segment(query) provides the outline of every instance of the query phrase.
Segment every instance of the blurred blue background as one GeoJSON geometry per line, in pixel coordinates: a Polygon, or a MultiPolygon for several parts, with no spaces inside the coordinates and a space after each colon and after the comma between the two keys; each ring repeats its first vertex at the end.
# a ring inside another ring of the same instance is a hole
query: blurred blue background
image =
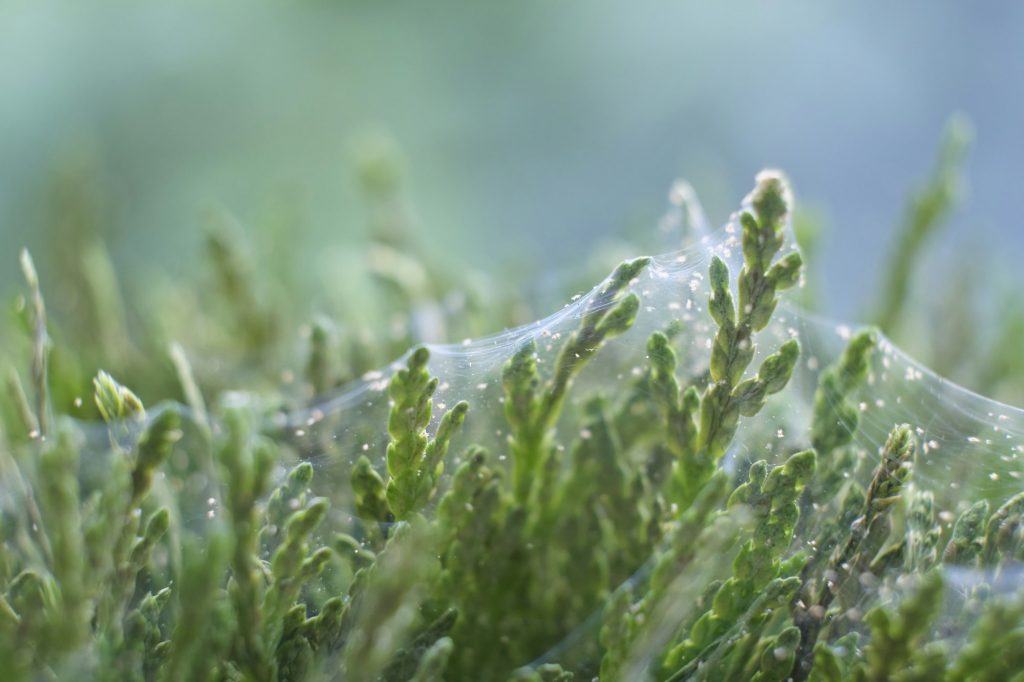
{"type": "Polygon", "coordinates": [[[90,7],[15,1],[0,8],[0,221],[0,289],[16,282],[16,249],[25,244],[44,255],[62,177],[81,175],[92,185],[95,215],[128,290],[154,271],[186,275],[198,259],[202,208],[216,204],[228,207],[249,227],[276,220],[311,258],[325,258],[322,244],[357,244],[367,228],[351,160],[366,139],[392,139],[404,158],[408,199],[432,249],[490,270],[515,259],[541,273],[588,256],[601,240],[655,224],[673,177],[685,177],[694,185],[714,223],[724,221],[764,165],[781,167],[792,177],[799,198],[823,212],[830,229],[822,251],[828,307],[835,316],[858,317],[871,290],[910,186],[928,173],[945,120],[957,110],[970,116],[978,135],[968,163],[970,194],[942,236],[945,245],[1012,264],[1024,258],[1024,233],[1016,216],[1024,145],[1024,4],[977,4],[916,1],[896,3],[523,2],[511,3],[388,2],[308,3],[261,7],[238,4],[93,3],[90,7]]]}

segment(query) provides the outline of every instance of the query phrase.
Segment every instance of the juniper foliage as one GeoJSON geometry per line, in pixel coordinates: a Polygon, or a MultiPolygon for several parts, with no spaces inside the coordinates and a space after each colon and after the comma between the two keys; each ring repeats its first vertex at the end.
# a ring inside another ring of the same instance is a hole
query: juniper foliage
{"type": "MultiPolygon", "coordinates": [[[[101,370],[92,381],[92,405],[65,401],[70,388],[84,385],[50,332],[39,278],[27,253],[22,259],[31,305],[26,306],[29,390],[16,367],[9,374],[0,462],[0,490],[17,502],[0,504],[0,678],[166,681],[449,680],[921,680],[1010,679],[1024,672],[1024,600],[1004,595],[1024,556],[1024,495],[966,500],[954,521],[942,492],[914,486],[930,445],[912,424],[888,423],[884,448],[866,453],[862,394],[877,369],[880,338],[872,329],[854,333],[834,364],[820,371],[802,431],[784,442],[766,426],[788,403],[776,400],[809,362],[796,341],[774,330],[781,294],[801,282],[802,256],[788,248],[786,229],[793,201],[781,174],[764,173],[738,219],[741,266],[733,270],[717,255],[706,264],[707,307],[646,337],[646,367],[636,367],[628,391],[591,390],[587,370],[615,357],[617,338],[629,339],[643,307],[643,281],[656,266],[647,258],[624,262],[583,302],[575,329],[541,349],[536,334],[510,351],[500,375],[500,410],[462,400],[446,408],[427,346],[412,349],[371,400],[387,402],[386,420],[316,431],[331,420],[312,399],[371,366],[356,335],[321,319],[311,325],[304,387],[291,405],[217,394],[220,378],[195,371],[181,345],[171,345],[166,371],[189,407],[161,405],[148,411],[138,393],[101,370]],[[707,347],[685,347],[682,324],[709,330],[707,347]],[[86,421],[68,418],[75,408],[103,418],[102,448],[86,421]],[[358,457],[345,459],[336,439],[365,443],[358,457]],[[949,585],[966,573],[969,585],[949,585]]],[[[260,297],[258,275],[221,216],[208,242],[219,296],[232,313],[223,321],[250,363],[271,364],[284,313],[260,297]]],[[[411,258],[401,225],[395,178],[386,168],[369,162],[363,179],[374,202],[379,276],[398,308],[423,300],[429,267],[396,278],[386,262],[411,258]]],[[[96,289],[110,292],[109,280],[95,276],[96,289]]],[[[124,319],[106,306],[105,320],[124,319]]]]}

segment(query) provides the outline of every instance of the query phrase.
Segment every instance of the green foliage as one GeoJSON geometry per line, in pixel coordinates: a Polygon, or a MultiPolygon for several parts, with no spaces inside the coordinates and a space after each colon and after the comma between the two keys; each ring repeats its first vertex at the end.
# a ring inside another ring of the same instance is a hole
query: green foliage
{"type": "Polygon", "coordinates": [[[503,382],[506,394],[505,414],[510,426],[510,446],[513,456],[513,479],[517,499],[523,501],[529,497],[532,481],[544,459],[550,455],[550,431],[559,417],[566,394],[574,378],[596,353],[606,339],[619,335],[631,327],[639,309],[639,298],[633,293],[623,295],[623,291],[648,264],[649,259],[641,258],[620,264],[587,304],[579,330],[572,333],[558,354],[553,375],[545,382],[541,381],[537,368],[535,341],[524,344],[506,364],[503,374],[503,382]]]}
{"type": "Polygon", "coordinates": [[[852,441],[859,419],[858,409],[850,400],[851,394],[863,384],[867,376],[872,352],[877,342],[876,335],[870,331],[862,331],[852,338],[837,363],[823,372],[814,397],[811,439],[813,446],[819,453],[828,454],[852,441]]]}
{"type": "Polygon", "coordinates": [[[954,117],[947,126],[938,159],[931,176],[921,189],[914,193],[906,212],[906,216],[897,233],[897,242],[891,253],[890,263],[881,289],[882,297],[876,319],[878,326],[886,333],[893,333],[901,322],[915,263],[919,258],[924,246],[946,219],[958,200],[962,189],[962,168],[973,134],[969,123],[963,117],[954,117]]]}
{"type": "MultiPolygon", "coordinates": [[[[878,333],[854,333],[834,362],[815,377],[787,325],[776,324],[781,293],[801,283],[802,256],[786,248],[792,197],[782,175],[763,173],[738,220],[739,233],[706,261],[707,298],[660,330],[637,332],[648,281],[662,272],[647,258],[623,262],[580,306],[574,329],[551,337],[531,328],[505,349],[495,397],[445,404],[447,386],[431,372],[431,350],[417,345],[392,372],[368,375],[359,409],[325,414],[333,388],[375,365],[374,351],[412,341],[414,309],[429,298],[437,276],[413,259],[397,209],[395,168],[370,158],[361,171],[373,212],[376,278],[405,318],[395,338],[377,345],[324,317],[311,325],[301,385],[263,400],[219,390],[230,380],[187,358],[182,345],[159,344],[163,369],[140,369],[138,392],[98,370],[91,401],[64,399],[89,383],[64,346],[51,340],[38,276],[27,254],[22,259],[30,297],[23,343],[32,380],[27,391],[16,366],[9,375],[0,484],[15,502],[0,501],[0,679],[295,682],[332,679],[400,681],[467,680],[997,680],[1024,674],[1024,617],[1019,596],[1004,594],[1024,557],[1024,495],[960,497],[910,478],[929,452],[917,425],[873,422],[858,395],[884,365],[878,333]],[[646,359],[613,379],[602,373],[629,342],[646,349],[646,359]],[[813,400],[802,413],[785,397],[788,384],[815,380],[813,400]],[[141,397],[166,383],[189,404],[145,407],[141,397]],[[67,418],[83,412],[103,419],[98,438],[87,422],[67,418]],[[890,434],[875,456],[867,428],[890,434]],[[743,262],[730,273],[728,247],[739,247],[743,262]]],[[[273,366],[287,313],[260,294],[264,283],[222,216],[208,242],[225,338],[238,336],[236,351],[260,373],[273,366]]],[[[105,340],[128,333],[100,258],[86,268],[104,303],[105,340]]],[[[116,376],[135,375],[127,360],[116,376]]]]}
{"type": "Polygon", "coordinates": [[[767,397],[782,390],[788,382],[799,355],[799,347],[795,341],[788,341],[764,361],[756,377],[742,382],[743,375],[756,353],[753,334],[766,326],[778,302],[776,293],[796,285],[801,265],[800,254],[794,251],[773,264],[783,244],[783,225],[789,210],[788,188],[780,175],[766,172],[761,174],[751,200],[753,211],[741,213],[743,251],[745,263],[738,276],[739,308],[738,314],[729,286],[728,266],[719,257],[714,257],[709,268],[710,294],[708,310],[718,327],[709,363],[711,380],[699,401],[699,415],[696,426],[691,422],[698,406],[694,390],[688,390],[676,399],[668,376],[675,365],[670,352],[661,337],[652,338],[648,348],[652,351],[652,377],[659,391],[674,433],[669,443],[678,456],[673,479],[673,500],[685,508],[708,479],[737,431],[740,416],[753,416],[762,408],[767,397]]]}
{"type": "Polygon", "coordinates": [[[403,521],[426,504],[433,492],[437,479],[443,471],[443,460],[452,437],[462,424],[469,406],[465,401],[458,403],[442,417],[433,440],[428,438],[425,429],[430,420],[433,407],[431,397],[436,389],[439,380],[430,378],[426,365],[429,355],[425,348],[419,348],[410,355],[407,368],[399,370],[392,378],[387,391],[393,402],[387,428],[391,439],[387,449],[388,479],[385,494],[391,511],[395,518],[403,521]]]}
{"type": "Polygon", "coordinates": [[[728,501],[728,508],[744,504],[754,521],[751,537],[742,544],[733,562],[733,573],[711,596],[711,608],[697,618],[685,640],[670,650],[663,664],[665,671],[685,670],[700,666],[713,657],[724,657],[720,650],[734,644],[730,639],[722,637],[744,618],[747,628],[761,626],[770,610],[782,607],[796,590],[800,581],[789,573],[793,563],[780,561],[789,546],[799,511],[796,501],[806,482],[814,470],[815,456],[812,450],[793,455],[785,464],[768,470],[766,461],[755,462],[750,468],[748,479],[733,492],[728,501]],[[758,596],[774,595],[756,606],[758,611],[751,610],[758,596]]]}

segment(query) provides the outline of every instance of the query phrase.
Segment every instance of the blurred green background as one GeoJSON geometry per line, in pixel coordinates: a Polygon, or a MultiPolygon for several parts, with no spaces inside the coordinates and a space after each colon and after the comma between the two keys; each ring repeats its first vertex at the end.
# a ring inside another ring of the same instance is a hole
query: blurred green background
{"type": "MultiPolygon", "coordinates": [[[[957,110],[969,116],[978,134],[965,168],[971,186],[927,262],[929,306],[946,294],[952,253],[996,275],[1000,291],[1020,288],[1013,264],[1024,258],[1024,232],[1015,218],[1024,114],[1024,4],[972,5],[915,0],[901,3],[455,2],[233,3],[92,3],[6,2],[0,12],[0,194],[0,290],[10,292],[19,278],[15,254],[22,245],[34,251],[45,288],[79,253],[84,232],[105,241],[126,299],[158,280],[172,283],[200,271],[205,211],[226,207],[255,244],[254,267],[267,270],[276,258],[298,263],[298,279],[281,283],[276,297],[316,311],[318,300],[344,300],[342,271],[361,259],[374,211],[357,177],[360,158],[400,159],[402,218],[419,249],[450,265],[467,264],[543,301],[565,300],[564,274],[613,239],[629,235],[654,248],[653,229],[672,179],[682,176],[694,185],[715,225],[725,220],[762,166],[783,167],[826,232],[817,259],[823,309],[835,317],[865,319],[911,185],[928,175],[945,121],[957,110]]],[[[75,308],[75,292],[57,288],[51,308],[75,308]]]]}

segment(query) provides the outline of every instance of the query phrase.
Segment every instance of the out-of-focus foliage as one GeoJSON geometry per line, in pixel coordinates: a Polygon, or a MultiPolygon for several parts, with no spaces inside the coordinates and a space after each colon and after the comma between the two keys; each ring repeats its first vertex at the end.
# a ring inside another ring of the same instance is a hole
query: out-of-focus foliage
{"type": "MultiPolygon", "coordinates": [[[[942,229],[966,195],[965,161],[973,135],[969,122],[959,114],[951,118],[942,139],[935,164],[926,180],[911,192],[903,216],[895,222],[893,242],[886,251],[888,266],[877,281],[873,299],[867,300],[867,319],[935,371],[976,391],[1012,404],[1024,404],[1024,355],[1018,352],[1013,341],[1024,327],[1024,302],[1013,274],[1002,270],[998,262],[971,245],[944,253],[940,250],[942,229]]],[[[796,235],[811,267],[810,281],[817,284],[828,278],[815,257],[827,233],[826,220],[809,211],[798,216],[794,222],[796,235]]],[[[802,302],[813,310],[821,305],[812,286],[801,291],[802,302]]]]}

